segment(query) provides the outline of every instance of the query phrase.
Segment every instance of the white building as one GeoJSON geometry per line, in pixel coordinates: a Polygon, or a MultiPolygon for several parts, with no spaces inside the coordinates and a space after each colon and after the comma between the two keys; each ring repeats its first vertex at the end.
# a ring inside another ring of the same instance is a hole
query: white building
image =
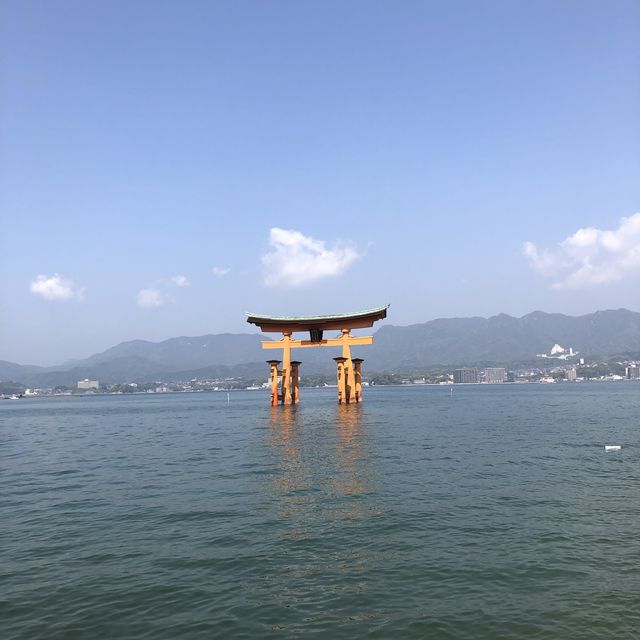
{"type": "Polygon", "coordinates": [[[506,368],[485,368],[485,382],[491,384],[500,383],[504,383],[506,374],[506,368]]]}
{"type": "Polygon", "coordinates": [[[562,360],[566,360],[573,357],[578,355],[579,352],[574,350],[572,347],[566,348],[562,347],[559,343],[554,344],[549,353],[543,354],[537,354],[537,357],[542,358],[552,358],[562,360]]]}
{"type": "Polygon", "coordinates": [[[633,365],[626,368],[626,375],[628,379],[640,379],[640,366],[636,365],[633,365]]]}
{"type": "Polygon", "coordinates": [[[77,382],[77,388],[85,390],[92,389],[99,389],[99,380],[93,380],[85,379],[77,382]]]}

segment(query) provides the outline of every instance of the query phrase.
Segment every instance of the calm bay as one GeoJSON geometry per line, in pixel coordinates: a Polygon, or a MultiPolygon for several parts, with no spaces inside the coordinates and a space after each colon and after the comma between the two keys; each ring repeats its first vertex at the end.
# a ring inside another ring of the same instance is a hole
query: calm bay
{"type": "Polygon", "coordinates": [[[303,390],[300,406],[271,408],[265,391],[219,393],[68,397],[0,402],[0,625],[3,639],[140,638],[281,638],[311,635],[336,638],[636,638],[640,633],[640,384],[623,382],[541,385],[458,385],[451,387],[377,387],[366,389],[363,405],[337,406],[334,389],[303,390]],[[621,451],[605,453],[604,444],[621,444],[621,451]]]}

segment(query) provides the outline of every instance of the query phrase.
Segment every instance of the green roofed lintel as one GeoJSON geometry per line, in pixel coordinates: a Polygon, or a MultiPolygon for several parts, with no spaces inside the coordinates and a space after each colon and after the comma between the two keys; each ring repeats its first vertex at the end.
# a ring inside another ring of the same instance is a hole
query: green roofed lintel
{"type": "Polygon", "coordinates": [[[386,317],[386,312],[390,305],[389,304],[372,309],[362,311],[347,313],[326,315],[308,316],[271,316],[247,312],[247,322],[255,324],[262,322],[269,322],[282,323],[286,322],[297,323],[320,323],[339,320],[355,319],[370,316],[379,316],[380,319],[386,317]]]}

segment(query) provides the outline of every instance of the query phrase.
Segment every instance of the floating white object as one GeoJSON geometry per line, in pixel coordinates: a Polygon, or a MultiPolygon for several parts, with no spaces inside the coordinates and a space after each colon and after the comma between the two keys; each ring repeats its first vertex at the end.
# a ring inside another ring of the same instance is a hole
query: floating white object
{"type": "Polygon", "coordinates": [[[617,451],[621,449],[621,445],[604,445],[605,451],[617,451]]]}

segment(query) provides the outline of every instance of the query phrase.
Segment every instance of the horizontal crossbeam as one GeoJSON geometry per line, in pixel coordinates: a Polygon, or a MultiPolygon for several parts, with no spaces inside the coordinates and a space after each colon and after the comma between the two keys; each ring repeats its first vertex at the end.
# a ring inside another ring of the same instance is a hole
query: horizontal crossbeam
{"type": "MultiPolygon", "coordinates": [[[[336,338],[334,339],[329,339],[316,342],[309,340],[300,340],[290,339],[287,343],[283,340],[277,341],[262,341],[262,349],[282,349],[286,346],[293,348],[331,347],[342,347],[346,341],[342,338],[336,338]]],[[[346,342],[349,346],[369,345],[373,343],[373,336],[364,336],[352,337],[350,336],[346,342]]]]}

